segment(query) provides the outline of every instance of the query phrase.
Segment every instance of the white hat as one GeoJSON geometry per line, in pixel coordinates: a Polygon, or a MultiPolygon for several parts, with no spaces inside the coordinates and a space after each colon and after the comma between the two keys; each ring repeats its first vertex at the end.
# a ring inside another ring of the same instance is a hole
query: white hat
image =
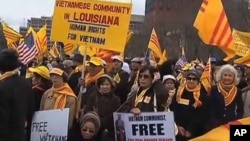
{"type": "Polygon", "coordinates": [[[117,60],[121,62],[123,62],[123,58],[121,56],[117,55],[113,56],[110,58],[113,60],[117,60]]]}
{"type": "Polygon", "coordinates": [[[136,57],[132,59],[131,62],[140,62],[141,61],[139,57],[136,57]]]}
{"type": "Polygon", "coordinates": [[[122,68],[122,70],[126,71],[128,73],[132,72],[131,71],[129,66],[128,63],[124,62],[122,68]]]}
{"type": "Polygon", "coordinates": [[[172,75],[164,75],[163,78],[163,82],[164,82],[168,79],[170,79],[176,81],[176,78],[172,75]]]}

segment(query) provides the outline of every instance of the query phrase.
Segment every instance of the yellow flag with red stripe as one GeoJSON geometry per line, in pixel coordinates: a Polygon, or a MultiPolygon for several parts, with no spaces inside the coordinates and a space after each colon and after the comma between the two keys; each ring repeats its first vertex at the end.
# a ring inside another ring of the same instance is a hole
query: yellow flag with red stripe
{"type": "Polygon", "coordinates": [[[152,50],[155,55],[155,57],[161,58],[162,57],[162,53],[159,41],[156,33],[154,28],[153,27],[149,42],[148,47],[148,48],[152,50]]]}
{"type": "Polygon", "coordinates": [[[211,88],[212,84],[212,76],[211,69],[211,65],[210,56],[209,58],[202,74],[201,78],[201,82],[208,93],[210,93],[211,88]]]}
{"type": "Polygon", "coordinates": [[[189,140],[190,141],[229,141],[230,139],[229,140],[230,134],[229,129],[230,127],[228,126],[233,125],[249,125],[250,123],[250,117],[246,117],[248,118],[245,118],[238,120],[230,122],[228,124],[220,126],[199,137],[189,140]]]}
{"type": "Polygon", "coordinates": [[[9,26],[5,23],[2,23],[2,27],[5,39],[6,39],[7,43],[7,44],[11,44],[11,43],[19,41],[20,38],[22,38],[22,35],[9,26]]]}
{"type": "Polygon", "coordinates": [[[211,45],[218,46],[229,58],[233,58],[235,55],[235,50],[233,42],[232,32],[225,12],[222,4],[221,0],[203,0],[203,2],[195,20],[194,25],[194,26],[198,31],[199,36],[202,40],[205,43],[211,45]]]}
{"type": "Polygon", "coordinates": [[[57,42],[54,42],[54,43],[52,47],[49,52],[49,53],[53,58],[57,58],[60,57],[60,53],[57,48],[57,42]]]}
{"type": "Polygon", "coordinates": [[[36,45],[40,52],[39,51],[38,57],[41,58],[42,58],[44,53],[48,51],[47,44],[48,40],[47,42],[47,34],[45,33],[47,33],[46,29],[47,31],[47,26],[46,24],[37,32],[36,37],[36,45]]]}
{"type": "Polygon", "coordinates": [[[64,43],[64,50],[65,54],[70,55],[74,53],[77,49],[77,45],[75,45],[71,43],[64,43]]]}

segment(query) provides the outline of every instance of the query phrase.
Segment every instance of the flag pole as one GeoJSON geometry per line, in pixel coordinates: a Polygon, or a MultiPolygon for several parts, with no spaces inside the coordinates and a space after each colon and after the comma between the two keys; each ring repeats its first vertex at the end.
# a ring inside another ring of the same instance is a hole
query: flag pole
{"type": "MultiPolygon", "coordinates": [[[[87,92],[86,86],[82,86],[81,85],[80,90],[78,94],[78,110],[77,108],[79,114],[80,113],[82,112],[81,106],[82,100],[82,95],[87,92]]],[[[82,62],[83,60],[83,67],[81,77],[81,79],[82,77],[84,82],[85,80],[84,78],[85,76],[86,64],[85,66],[86,62],[85,64],[86,60],[87,48],[87,44],[85,41],[85,47],[83,59],[82,62]]],[[[80,47],[79,44],[78,47],[80,47]]]]}

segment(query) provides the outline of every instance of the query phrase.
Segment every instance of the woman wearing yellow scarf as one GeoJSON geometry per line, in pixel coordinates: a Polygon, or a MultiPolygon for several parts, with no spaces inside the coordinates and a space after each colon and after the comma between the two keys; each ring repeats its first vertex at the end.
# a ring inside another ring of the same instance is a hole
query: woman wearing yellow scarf
{"type": "Polygon", "coordinates": [[[232,65],[227,64],[227,65],[222,66],[218,72],[216,73],[216,77],[217,85],[212,88],[210,97],[211,101],[211,118],[210,129],[227,123],[227,122],[235,120],[240,119],[243,117],[244,110],[243,109],[243,104],[241,92],[242,91],[237,88],[237,85],[239,81],[239,79],[237,75],[237,71],[235,69],[232,65]]]}
{"type": "Polygon", "coordinates": [[[40,106],[40,110],[47,110],[58,109],[69,108],[69,129],[72,125],[75,118],[76,120],[77,116],[77,98],[72,90],[66,82],[67,82],[67,76],[65,72],[58,68],[53,68],[50,72],[50,77],[53,85],[50,89],[46,91],[42,97],[41,103],[40,106]]]}
{"type": "Polygon", "coordinates": [[[200,78],[201,74],[197,71],[195,70],[191,70],[187,73],[186,78],[186,83],[180,86],[177,92],[176,97],[174,97],[170,106],[170,110],[174,111],[174,115],[175,121],[178,127],[178,135],[176,136],[176,140],[179,141],[185,141],[191,138],[194,138],[201,135],[205,133],[205,126],[209,116],[208,115],[208,100],[207,93],[203,86],[202,86],[200,82],[200,78]]]}

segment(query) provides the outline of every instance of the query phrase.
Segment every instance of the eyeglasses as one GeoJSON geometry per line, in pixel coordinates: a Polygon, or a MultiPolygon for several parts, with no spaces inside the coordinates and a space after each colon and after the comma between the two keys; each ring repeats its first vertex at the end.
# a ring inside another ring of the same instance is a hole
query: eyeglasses
{"type": "Polygon", "coordinates": [[[194,81],[197,81],[197,78],[193,77],[186,77],[188,78],[186,79],[192,81],[190,80],[194,81]]]}
{"type": "Polygon", "coordinates": [[[142,75],[143,74],[139,75],[139,78],[149,79],[150,77],[150,75],[144,75],[146,74],[142,75]]]}
{"type": "Polygon", "coordinates": [[[141,63],[143,62],[137,61],[132,61],[132,63],[142,64],[141,63]]]}

